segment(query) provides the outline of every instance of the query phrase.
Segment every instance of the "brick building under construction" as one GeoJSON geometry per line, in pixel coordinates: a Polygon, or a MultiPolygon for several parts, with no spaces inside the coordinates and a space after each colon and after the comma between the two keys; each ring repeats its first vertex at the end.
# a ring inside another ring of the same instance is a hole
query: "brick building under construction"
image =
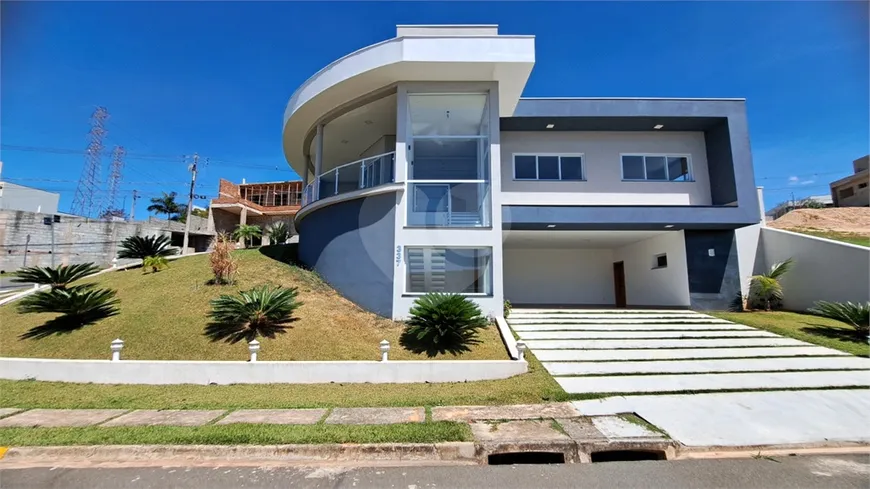
{"type": "Polygon", "coordinates": [[[263,238],[254,238],[253,246],[270,244],[269,239],[265,232],[273,223],[284,221],[293,235],[297,235],[294,225],[294,217],[301,206],[302,192],[302,181],[293,181],[254,183],[243,183],[238,185],[221,178],[219,184],[218,198],[211,200],[209,211],[209,219],[210,231],[232,233],[239,224],[258,225],[264,232],[263,238]]]}

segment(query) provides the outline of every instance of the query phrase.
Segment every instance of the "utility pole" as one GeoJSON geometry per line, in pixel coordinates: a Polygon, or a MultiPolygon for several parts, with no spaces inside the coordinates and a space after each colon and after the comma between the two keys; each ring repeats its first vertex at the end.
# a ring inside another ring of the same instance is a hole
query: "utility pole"
{"type": "Polygon", "coordinates": [[[132,195],[132,205],[130,215],[130,220],[131,222],[135,220],[135,214],[136,202],[139,197],[137,191],[138,190],[133,190],[132,195]]]}
{"type": "Polygon", "coordinates": [[[197,172],[198,154],[194,152],[193,159],[193,163],[190,165],[189,170],[192,174],[189,196],[189,199],[187,207],[187,215],[185,223],[185,228],[183,240],[182,254],[186,254],[187,252],[189,241],[189,235],[193,206],[195,186],[197,172]]]}

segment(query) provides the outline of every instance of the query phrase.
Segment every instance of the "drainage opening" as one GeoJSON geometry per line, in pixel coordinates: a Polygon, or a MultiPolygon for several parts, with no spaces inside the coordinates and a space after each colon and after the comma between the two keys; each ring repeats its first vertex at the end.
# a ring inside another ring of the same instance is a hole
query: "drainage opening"
{"type": "Polygon", "coordinates": [[[610,451],[605,451],[595,452],[591,454],[591,460],[593,463],[600,462],[637,461],[654,460],[666,460],[665,452],[656,450],[652,451],[632,450],[614,450],[610,451]]]}
{"type": "Polygon", "coordinates": [[[564,453],[558,452],[515,452],[513,453],[508,453],[492,454],[488,456],[488,465],[494,465],[536,464],[565,464],[565,458],[564,453]]]}

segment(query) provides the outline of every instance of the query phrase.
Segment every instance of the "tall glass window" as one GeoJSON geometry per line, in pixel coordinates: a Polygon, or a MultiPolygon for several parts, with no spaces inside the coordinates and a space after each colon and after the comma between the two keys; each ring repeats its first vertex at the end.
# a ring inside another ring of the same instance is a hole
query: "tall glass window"
{"type": "Polygon", "coordinates": [[[410,132],[410,139],[408,159],[408,225],[426,227],[489,227],[491,216],[489,145],[489,120],[488,95],[484,93],[453,93],[449,94],[409,94],[408,121],[410,132]]]}

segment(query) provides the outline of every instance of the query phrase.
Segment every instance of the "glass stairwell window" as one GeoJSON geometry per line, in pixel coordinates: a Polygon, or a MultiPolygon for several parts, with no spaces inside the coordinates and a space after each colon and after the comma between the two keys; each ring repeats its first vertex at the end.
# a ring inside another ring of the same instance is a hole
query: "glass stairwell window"
{"type": "Polygon", "coordinates": [[[408,120],[411,134],[408,157],[408,225],[419,227],[487,227],[491,225],[489,118],[487,94],[454,93],[450,94],[410,94],[408,120]]]}

